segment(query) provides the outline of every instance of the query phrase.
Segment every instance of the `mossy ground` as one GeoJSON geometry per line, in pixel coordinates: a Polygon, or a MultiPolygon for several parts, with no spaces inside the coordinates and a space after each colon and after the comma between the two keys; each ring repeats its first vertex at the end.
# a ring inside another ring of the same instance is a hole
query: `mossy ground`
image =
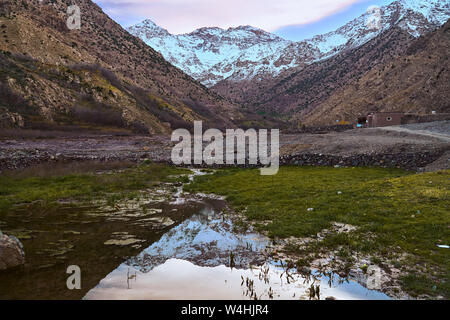
{"type": "Polygon", "coordinates": [[[50,207],[57,205],[60,200],[88,203],[93,200],[105,197],[109,200],[132,199],[139,191],[154,187],[162,182],[173,182],[183,179],[175,175],[185,174],[190,171],[161,164],[155,164],[147,163],[117,170],[110,170],[110,165],[104,164],[102,169],[102,164],[97,164],[84,168],[85,172],[71,173],[69,164],[68,173],[52,175],[52,169],[47,169],[44,175],[39,175],[34,172],[28,175],[19,173],[0,176],[0,215],[18,205],[26,204],[50,207]]]}
{"type": "Polygon", "coordinates": [[[260,230],[275,238],[300,237],[315,237],[320,231],[330,228],[333,222],[339,222],[356,226],[358,230],[348,233],[331,233],[307,249],[294,246],[288,250],[305,257],[303,263],[308,262],[316,253],[333,250],[337,251],[341,259],[347,259],[349,264],[356,263],[352,258],[356,252],[371,257],[372,263],[381,265],[389,263],[402,271],[400,281],[403,289],[413,295],[422,295],[450,297],[450,267],[449,250],[438,248],[437,244],[450,244],[450,171],[444,171],[432,173],[416,174],[394,169],[372,168],[327,168],[305,167],[283,167],[277,176],[261,176],[258,170],[231,169],[219,171],[212,175],[200,176],[196,178],[194,183],[186,187],[186,191],[212,193],[224,196],[237,212],[241,212],[260,230]]]}

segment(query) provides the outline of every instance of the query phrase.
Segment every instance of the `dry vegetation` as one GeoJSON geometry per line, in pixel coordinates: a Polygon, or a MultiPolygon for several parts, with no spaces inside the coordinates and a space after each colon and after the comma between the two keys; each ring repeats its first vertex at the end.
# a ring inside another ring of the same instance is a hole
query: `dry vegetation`
{"type": "Polygon", "coordinates": [[[169,133],[171,128],[188,127],[193,119],[203,120],[211,126],[220,127],[226,124],[231,125],[230,118],[240,118],[236,107],[203,86],[164,60],[161,55],[127,32],[103,13],[101,9],[89,0],[82,0],[77,2],[84,16],[81,30],[69,30],[66,26],[66,8],[73,3],[68,0],[26,0],[5,0],[0,7],[0,94],[2,98],[0,107],[1,127],[18,127],[54,129],[53,125],[91,127],[93,122],[99,127],[127,127],[140,133],[169,133]],[[112,113],[111,117],[105,117],[105,109],[112,113]],[[86,101],[89,96],[89,105],[79,105],[86,101]],[[13,121],[18,117],[22,117],[21,121],[13,121]]]}

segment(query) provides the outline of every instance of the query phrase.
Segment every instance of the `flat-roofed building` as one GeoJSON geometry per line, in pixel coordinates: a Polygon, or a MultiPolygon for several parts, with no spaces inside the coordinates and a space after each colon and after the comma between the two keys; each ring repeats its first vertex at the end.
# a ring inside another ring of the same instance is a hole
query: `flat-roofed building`
{"type": "Polygon", "coordinates": [[[401,125],[402,123],[402,118],[404,117],[404,113],[402,112],[372,112],[368,114],[367,119],[367,126],[370,127],[383,127],[388,126],[401,125]]]}

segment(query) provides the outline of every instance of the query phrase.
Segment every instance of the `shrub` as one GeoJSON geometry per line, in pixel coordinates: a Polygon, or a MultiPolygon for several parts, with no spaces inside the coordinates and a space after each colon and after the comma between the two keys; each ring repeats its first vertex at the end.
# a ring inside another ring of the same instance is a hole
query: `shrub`
{"type": "Polygon", "coordinates": [[[16,93],[7,85],[1,82],[0,83],[0,104],[6,107],[9,111],[22,113],[26,113],[30,111],[26,100],[20,95],[16,93]]]}
{"type": "Polygon", "coordinates": [[[90,96],[82,96],[82,103],[86,104],[87,106],[80,104],[75,105],[72,110],[75,117],[84,122],[102,125],[112,126],[119,127],[125,127],[126,124],[122,117],[122,113],[121,111],[106,104],[98,102],[90,96]]]}
{"type": "Polygon", "coordinates": [[[69,68],[73,70],[83,70],[88,71],[93,73],[96,72],[100,72],[101,75],[114,86],[120,90],[124,91],[124,88],[121,81],[117,77],[111,70],[102,67],[97,63],[93,64],[85,63],[78,63],[76,64],[70,65],[69,68]]]}

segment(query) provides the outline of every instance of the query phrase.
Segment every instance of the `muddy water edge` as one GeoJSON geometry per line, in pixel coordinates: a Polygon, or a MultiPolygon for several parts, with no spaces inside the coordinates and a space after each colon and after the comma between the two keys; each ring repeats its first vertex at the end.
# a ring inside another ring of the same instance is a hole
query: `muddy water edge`
{"type": "MultiPolygon", "coordinates": [[[[137,199],[125,199],[110,205],[107,200],[98,201],[88,206],[78,205],[70,202],[66,204],[62,201],[55,207],[40,206],[34,203],[30,209],[30,204],[19,206],[3,215],[0,220],[0,229],[6,234],[16,236],[22,242],[26,255],[26,265],[0,272],[0,299],[80,299],[103,278],[125,260],[138,254],[144,249],[160,239],[162,235],[203,208],[203,204],[199,202],[190,202],[174,205],[170,204],[174,197],[177,183],[165,183],[155,188],[141,191],[142,195],[137,199]],[[78,265],[82,272],[82,290],[68,290],[66,285],[67,275],[66,270],[69,265],[78,265]]],[[[224,203],[213,203],[220,208],[224,203]]]]}
{"type": "MultiPolygon", "coordinates": [[[[384,294],[368,290],[356,282],[330,275],[309,274],[307,279],[291,270],[281,261],[273,261],[269,254],[270,240],[250,230],[240,235],[233,227],[233,216],[222,199],[204,195],[183,195],[181,184],[165,183],[153,189],[141,190],[144,196],[134,199],[125,199],[113,204],[100,200],[88,206],[75,206],[63,203],[51,209],[36,210],[37,206],[33,206],[33,210],[22,206],[2,217],[0,228],[6,233],[19,237],[25,248],[27,263],[22,267],[0,272],[0,299],[204,299],[209,297],[219,299],[308,299],[312,288],[322,287],[322,300],[328,294],[339,299],[389,299],[384,294]],[[82,290],[68,290],[66,286],[67,277],[66,268],[71,265],[78,265],[82,272],[82,290]],[[130,269],[135,282],[130,289],[129,279],[130,269]],[[189,297],[183,296],[187,291],[180,287],[189,288],[193,296],[189,297]],[[201,281],[209,277],[215,281],[201,281]],[[183,271],[186,276],[178,278],[183,271]]],[[[194,169],[189,181],[196,175],[206,174],[194,169]]]]}

